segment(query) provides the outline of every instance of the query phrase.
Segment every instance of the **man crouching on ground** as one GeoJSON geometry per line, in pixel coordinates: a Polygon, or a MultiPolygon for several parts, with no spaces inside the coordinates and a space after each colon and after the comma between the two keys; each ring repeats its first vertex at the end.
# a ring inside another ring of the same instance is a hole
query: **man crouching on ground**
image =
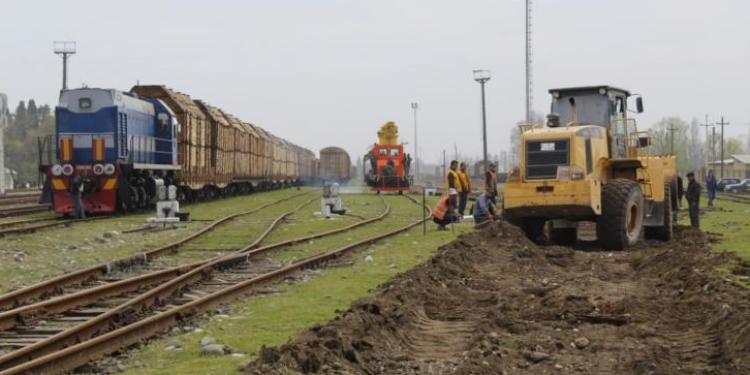
{"type": "Polygon", "coordinates": [[[438,224],[438,230],[446,230],[446,225],[458,221],[459,219],[456,213],[456,199],[457,193],[454,189],[450,189],[448,195],[443,196],[432,211],[433,221],[438,224]]]}
{"type": "Polygon", "coordinates": [[[493,192],[489,190],[486,190],[476,198],[476,203],[474,209],[473,216],[476,224],[478,225],[485,222],[494,220],[495,214],[495,206],[492,200],[493,196],[493,192]]]}

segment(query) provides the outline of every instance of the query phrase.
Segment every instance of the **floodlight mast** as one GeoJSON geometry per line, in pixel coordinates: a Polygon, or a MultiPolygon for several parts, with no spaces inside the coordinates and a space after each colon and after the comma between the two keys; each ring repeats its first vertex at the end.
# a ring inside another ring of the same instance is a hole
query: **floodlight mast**
{"type": "Polygon", "coordinates": [[[481,88],[481,105],[482,123],[483,145],[483,165],[484,173],[486,174],[488,170],[487,142],[486,117],[485,94],[485,86],[486,82],[490,80],[491,76],[490,70],[484,69],[477,69],[473,70],[474,80],[480,84],[481,88]]]}
{"type": "Polygon", "coordinates": [[[63,71],[62,86],[62,90],[67,90],[67,63],[68,57],[76,53],[76,41],[54,41],[54,53],[62,56],[63,60],[63,71]]]}

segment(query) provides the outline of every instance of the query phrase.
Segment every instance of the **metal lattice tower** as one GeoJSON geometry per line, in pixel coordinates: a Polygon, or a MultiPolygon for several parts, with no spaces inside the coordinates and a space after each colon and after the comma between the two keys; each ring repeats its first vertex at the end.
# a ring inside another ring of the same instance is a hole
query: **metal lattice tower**
{"type": "Polygon", "coordinates": [[[525,0],[526,19],[525,26],[526,41],[525,39],[526,46],[525,53],[526,59],[525,63],[526,81],[526,123],[530,125],[532,121],[533,93],[533,87],[532,80],[533,76],[532,67],[532,10],[532,0],[525,0]]]}

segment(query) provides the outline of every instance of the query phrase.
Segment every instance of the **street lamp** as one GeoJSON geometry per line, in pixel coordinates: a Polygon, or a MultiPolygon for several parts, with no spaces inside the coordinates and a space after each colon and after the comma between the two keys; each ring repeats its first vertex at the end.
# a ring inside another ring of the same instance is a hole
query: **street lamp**
{"type": "Polygon", "coordinates": [[[486,174],[488,170],[487,147],[487,140],[486,117],[485,94],[485,83],[490,80],[491,73],[490,70],[482,69],[477,69],[473,71],[474,80],[480,83],[481,89],[482,120],[483,138],[483,166],[485,174],[486,174]]]}
{"type": "Polygon", "coordinates": [[[411,102],[411,109],[413,110],[414,126],[414,175],[416,180],[419,181],[419,170],[418,151],[417,136],[418,138],[417,125],[417,116],[418,102],[411,102]]]}
{"type": "Polygon", "coordinates": [[[76,41],[54,41],[54,54],[62,55],[63,61],[63,75],[62,90],[67,90],[67,60],[69,56],[76,53],[76,41]]]}

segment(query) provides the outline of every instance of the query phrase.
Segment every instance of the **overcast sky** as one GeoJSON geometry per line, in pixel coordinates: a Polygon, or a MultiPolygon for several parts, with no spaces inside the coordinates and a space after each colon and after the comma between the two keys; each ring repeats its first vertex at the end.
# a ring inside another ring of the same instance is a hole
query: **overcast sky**
{"type": "MultiPolygon", "coordinates": [[[[204,100],[287,139],[316,151],[327,145],[340,145],[358,158],[375,139],[378,126],[389,120],[398,122],[402,138],[412,149],[413,127],[410,102],[419,101],[420,147],[423,159],[437,161],[443,148],[452,149],[454,142],[462,153],[481,155],[481,132],[479,85],[472,80],[472,68],[492,69],[492,78],[487,85],[488,137],[491,154],[507,147],[510,128],[524,117],[524,1],[353,0],[241,1],[68,1],[6,1],[0,7],[0,92],[8,93],[12,109],[20,99],[36,98],[39,103],[56,103],[61,83],[61,59],[52,53],[53,40],[76,40],[79,52],[70,60],[69,85],[128,89],[136,83],[166,85],[204,100]]],[[[750,2],[743,0],[694,1],[674,0],[555,0],[534,0],[534,109],[546,113],[549,106],[548,88],[573,85],[613,84],[643,95],[647,112],[638,117],[642,128],[671,115],[717,121],[722,113],[731,124],[726,133],[746,139],[750,124],[750,2]]]]}

